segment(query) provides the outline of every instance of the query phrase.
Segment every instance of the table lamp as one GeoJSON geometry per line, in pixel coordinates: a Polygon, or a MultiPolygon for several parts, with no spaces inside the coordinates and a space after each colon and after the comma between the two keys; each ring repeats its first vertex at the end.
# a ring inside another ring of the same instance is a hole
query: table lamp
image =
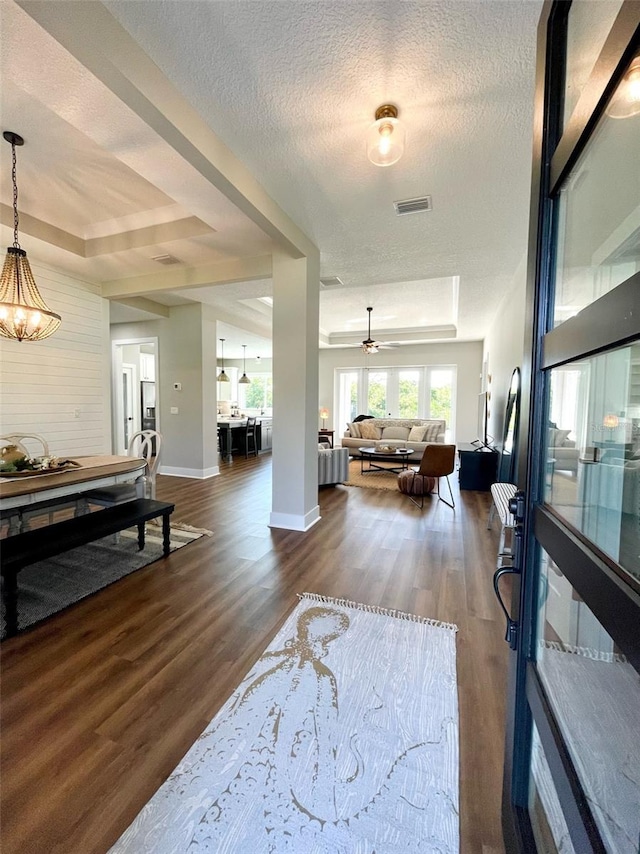
{"type": "Polygon", "coordinates": [[[324,407],[320,409],[320,418],[322,422],[322,430],[326,430],[326,422],[329,417],[329,413],[328,409],[324,407]]]}

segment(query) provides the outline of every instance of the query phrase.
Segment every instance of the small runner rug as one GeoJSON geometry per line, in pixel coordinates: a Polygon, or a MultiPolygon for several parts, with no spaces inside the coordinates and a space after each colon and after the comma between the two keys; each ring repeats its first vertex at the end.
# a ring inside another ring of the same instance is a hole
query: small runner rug
{"type": "Polygon", "coordinates": [[[303,854],[454,854],[459,851],[458,782],[458,721],[454,626],[342,600],[305,593],[271,644],[165,783],[111,849],[109,854],[280,854],[285,851],[303,854]]]}
{"type": "MultiPolygon", "coordinates": [[[[147,524],[144,550],[139,551],[137,540],[137,527],[122,532],[118,539],[110,536],[24,568],[18,575],[18,632],[28,628],[133,572],[163,557],[162,527],[152,524],[147,524]]],[[[179,523],[171,523],[170,545],[171,551],[185,546],[204,535],[211,535],[210,531],[179,523]]],[[[5,636],[4,605],[0,614],[0,638],[5,636]]]]}

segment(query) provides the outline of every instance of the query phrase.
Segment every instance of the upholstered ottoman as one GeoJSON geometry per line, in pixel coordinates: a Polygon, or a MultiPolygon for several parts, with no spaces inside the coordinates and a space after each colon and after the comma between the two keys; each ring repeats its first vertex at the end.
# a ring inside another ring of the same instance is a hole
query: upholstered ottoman
{"type": "Polygon", "coordinates": [[[432,493],[436,487],[436,478],[417,474],[410,470],[399,473],[397,481],[399,490],[404,494],[411,495],[420,495],[432,493]]]}

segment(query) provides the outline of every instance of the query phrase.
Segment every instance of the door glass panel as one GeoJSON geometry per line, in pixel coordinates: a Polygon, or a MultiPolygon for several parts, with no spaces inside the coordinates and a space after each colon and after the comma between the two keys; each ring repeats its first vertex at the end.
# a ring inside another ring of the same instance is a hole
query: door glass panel
{"type": "Polygon", "coordinates": [[[532,735],[532,748],[529,795],[529,813],[538,851],[548,854],[575,854],[575,850],[571,842],[568,829],[539,736],[537,728],[533,724],[532,735]]]}
{"type": "Polygon", "coordinates": [[[369,371],[368,376],[368,414],[372,416],[381,418],[387,416],[387,376],[386,372],[369,371]]]}
{"type": "Polygon", "coordinates": [[[446,421],[446,439],[449,441],[452,425],[453,370],[448,369],[433,369],[430,371],[429,410],[428,418],[443,419],[446,421]]]}
{"type": "Polygon", "coordinates": [[[564,125],[566,125],[576,105],[605,42],[606,38],[622,4],[622,0],[600,0],[596,3],[591,0],[573,0],[569,12],[567,32],[567,49],[564,109],[564,125]]]}
{"type": "Polygon", "coordinates": [[[398,392],[399,406],[399,410],[398,414],[400,418],[417,418],[419,411],[419,390],[420,372],[417,370],[401,370],[399,373],[399,387],[398,392]]]}
{"type": "Polygon", "coordinates": [[[338,423],[334,425],[335,429],[345,429],[347,424],[351,423],[358,416],[358,373],[354,371],[352,372],[341,372],[338,374],[339,380],[339,386],[338,423]]]}
{"type": "Polygon", "coordinates": [[[640,837],[640,743],[638,736],[640,701],[640,676],[623,656],[619,655],[612,639],[549,556],[541,549],[541,579],[536,652],[537,668],[567,748],[570,754],[608,851],[636,854],[640,837]]]}
{"type": "Polygon", "coordinates": [[[640,581],[640,344],[636,344],[566,365],[551,371],[550,418],[547,432],[544,500],[560,513],[564,519],[590,539],[604,552],[620,564],[633,580],[640,581]]]}
{"type": "MultiPolygon", "coordinates": [[[[605,113],[585,150],[560,191],[558,206],[558,241],[555,292],[554,325],[560,324],[640,270],[640,121],[639,115],[628,118],[612,118],[605,113]]],[[[598,3],[587,3],[590,8],[599,7],[598,3]]]]}

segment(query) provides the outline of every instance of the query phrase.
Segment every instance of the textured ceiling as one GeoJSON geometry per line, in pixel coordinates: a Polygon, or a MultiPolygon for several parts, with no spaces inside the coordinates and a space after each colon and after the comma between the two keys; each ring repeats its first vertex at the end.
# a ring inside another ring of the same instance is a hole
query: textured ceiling
{"type": "MultiPolygon", "coordinates": [[[[455,322],[458,338],[481,338],[526,249],[536,26],[541,7],[539,0],[403,2],[206,1],[116,2],[104,4],[217,134],[320,249],[322,276],[340,276],[346,287],[321,292],[321,328],[327,334],[366,328],[366,305],[374,305],[374,318],[387,330],[455,322]],[[380,170],[365,159],[365,134],[377,106],[388,101],[397,104],[408,131],[405,155],[396,165],[380,170]],[[396,217],[393,201],[431,194],[433,212],[396,217]],[[459,281],[456,307],[451,283],[459,281]]],[[[270,240],[12,2],[3,2],[3,125],[41,139],[32,149],[33,167],[26,163],[27,146],[20,155],[26,205],[40,174],[48,202],[28,212],[46,219],[52,216],[52,196],[63,199],[64,222],[76,235],[102,218],[116,230],[125,221],[167,208],[203,219],[216,233],[158,246],[194,266],[227,257],[258,256],[269,252],[270,240]]],[[[154,270],[150,251],[142,250],[95,259],[76,259],[35,239],[35,248],[49,260],[100,280],[154,270]]],[[[269,321],[242,299],[270,293],[271,282],[224,286],[158,296],[159,303],[197,299],[216,304],[268,331],[269,321]]]]}

